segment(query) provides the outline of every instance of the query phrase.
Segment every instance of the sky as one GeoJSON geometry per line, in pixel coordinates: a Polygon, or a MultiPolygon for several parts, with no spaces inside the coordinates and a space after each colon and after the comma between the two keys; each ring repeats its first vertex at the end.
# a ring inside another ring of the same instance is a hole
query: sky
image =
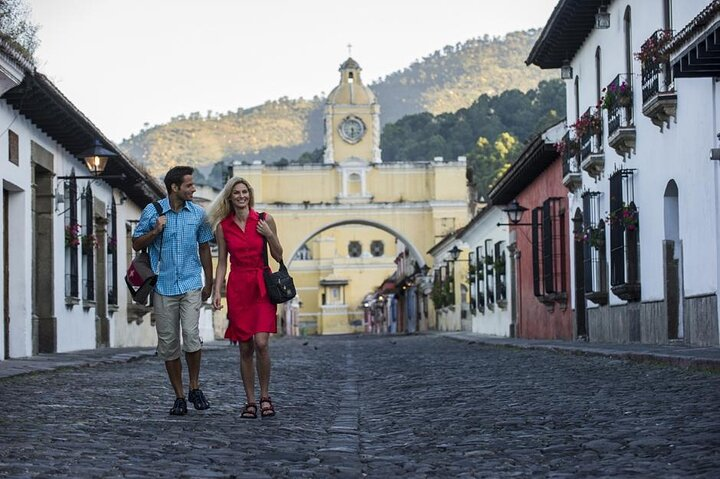
{"type": "Polygon", "coordinates": [[[543,27],[558,0],[126,0],[26,0],[32,11],[32,21],[39,26],[40,46],[36,52],[37,66],[110,140],[119,143],[148,126],[165,123],[179,114],[235,111],[239,108],[248,108],[282,97],[308,99],[329,93],[339,81],[338,67],[350,54],[361,65],[363,82],[369,84],[445,47],[482,35],[499,36],[512,31],[543,27]]]}

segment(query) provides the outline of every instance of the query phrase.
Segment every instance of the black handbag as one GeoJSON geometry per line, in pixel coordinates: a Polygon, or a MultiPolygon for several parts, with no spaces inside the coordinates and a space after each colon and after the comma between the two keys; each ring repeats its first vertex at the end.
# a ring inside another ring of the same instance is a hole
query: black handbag
{"type": "MultiPolygon", "coordinates": [[[[263,254],[264,262],[266,267],[263,272],[266,289],[268,297],[271,303],[276,304],[284,303],[294,298],[297,294],[294,282],[282,260],[280,261],[278,271],[273,273],[269,268],[268,259],[268,248],[267,239],[263,235],[263,254]]],[[[264,212],[259,214],[261,219],[265,220],[265,214],[264,212]]]]}

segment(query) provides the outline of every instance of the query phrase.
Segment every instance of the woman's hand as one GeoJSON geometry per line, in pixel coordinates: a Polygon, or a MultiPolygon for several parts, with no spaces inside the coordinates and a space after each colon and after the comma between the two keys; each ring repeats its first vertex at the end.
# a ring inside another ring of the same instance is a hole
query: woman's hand
{"type": "Polygon", "coordinates": [[[213,296],[212,305],[214,310],[218,310],[222,309],[221,297],[218,291],[213,296]]]}
{"type": "Polygon", "coordinates": [[[257,227],[256,229],[258,233],[265,237],[269,239],[275,234],[269,224],[264,220],[259,218],[258,222],[257,227]]]}

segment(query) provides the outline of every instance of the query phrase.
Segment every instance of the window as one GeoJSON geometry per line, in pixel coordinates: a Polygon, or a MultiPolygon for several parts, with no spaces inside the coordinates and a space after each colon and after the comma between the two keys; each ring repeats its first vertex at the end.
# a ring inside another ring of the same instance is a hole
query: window
{"type": "Polygon", "coordinates": [[[558,302],[565,303],[567,299],[566,289],[565,226],[565,212],[560,198],[547,198],[541,207],[537,207],[532,210],[531,224],[532,228],[532,249],[533,287],[534,295],[542,302],[547,303],[558,302]]]}
{"type": "Polygon", "coordinates": [[[306,245],[308,244],[303,244],[301,248],[300,247],[293,259],[300,260],[311,260],[312,258],[312,254],[310,248],[306,245]]]}
{"type": "Polygon", "coordinates": [[[384,254],[384,243],[379,240],[375,240],[371,242],[370,251],[372,256],[375,257],[382,257],[384,254]]]}
{"type": "Polygon", "coordinates": [[[504,307],[506,304],[506,264],[505,241],[494,243],[494,261],[493,266],[495,282],[496,302],[500,307],[504,307]]]}
{"type": "Polygon", "coordinates": [[[360,196],[362,193],[362,180],[360,175],[356,173],[353,173],[348,176],[348,180],[347,187],[348,196],[360,196]]]}
{"type": "Polygon", "coordinates": [[[633,170],[623,169],[615,172],[610,178],[610,198],[609,202],[610,210],[608,221],[610,225],[610,281],[614,293],[622,299],[631,300],[639,300],[639,284],[640,280],[639,271],[639,214],[634,201],[633,170]],[[634,285],[630,288],[624,288],[625,285],[634,285]]]}
{"type": "Polygon", "coordinates": [[[94,251],[96,239],[94,234],[93,213],[94,213],[93,196],[92,190],[89,184],[84,190],[84,198],[83,202],[84,214],[84,219],[83,236],[81,240],[81,246],[83,261],[83,299],[89,301],[95,301],[94,274],[94,251]]]}
{"type": "Polygon", "coordinates": [[[10,162],[16,165],[19,165],[19,138],[17,134],[12,130],[8,130],[8,157],[10,162]]]}
{"type": "Polygon", "coordinates": [[[113,305],[117,305],[117,285],[118,271],[117,248],[118,241],[117,226],[117,211],[115,202],[113,200],[110,211],[110,216],[108,219],[107,252],[109,259],[110,268],[108,270],[108,276],[107,280],[108,288],[108,304],[113,305]]]}
{"type": "Polygon", "coordinates": [[[484,255],[482,246],[477,246],[475,250],[475,277],[477,296],[477,309],[480,313],[484,313],[485,309],[485,267],[484,255]]]}
{"type": "Polygon", "coordinates": [[[65,293],[66,297],[75,298],[79,298],[79,292],[78,283],[79,279],[78,268],[78,248],[80,245],[81,231],[81,227],[78,221],[77,200],[77,185],[74,170],[71,172],[70,179],[65,184],[64,192],[65,196],[65,204],[69,206],[65,212],[65,293]]]}
{"type": "Polygon", "coordinates": [[[484,244],[485,258],[484,262],[485,276],[486,305],[489,310],[493,310],[495,302],[495,293],[494,289],[495,285],[494,279],[494,259],[492,254],[493,248],[493,243],[491,239],[485,239],[484,244]]]}
{"type": "Polygon", "coordinates": [[[600,100],[602,96],[602,87],[601,64],[601,48],[598,46],[596,50],[595,57],[595,62],[596,84],[596,102],[599,106],[600,100]]]}
{"type": "Polygon", "coordinates": [[[358,241],[350,241],[349,245],[348,246],[348,255],[353,258],[361,257],[362,253],[362,247],[360,242],[358,241]]]}
{"type": "Polygon", "coordinates": [[[583,208],[582,223],[578,224],[575,233],[576,247],[582,248],[583,256],[583,268],[584,276],[583,281],[584,289],[587,298],[599,304],[605,304],[607,293],[607,264],[606,231],[605,221],[600,216],[600,203],[601,193],[588,191],[582,194],[583,208]]]}

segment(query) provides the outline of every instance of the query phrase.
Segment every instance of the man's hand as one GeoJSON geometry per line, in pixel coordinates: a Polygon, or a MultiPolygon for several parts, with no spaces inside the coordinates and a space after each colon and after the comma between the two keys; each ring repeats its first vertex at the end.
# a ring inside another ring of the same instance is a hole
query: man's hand
{"type": "Polygon", "coordinates": [[[210,298],[212,291],[212,285],[205,285],[202,289],[201,293],[201,297],[202,301],[203,302],[207,301],[208,298],[210,298]]]}
{"type": "Polygon", "coordinates": [[[154,229],[158,234],[162,233],[162,231],[163,231],[167,221],[167,217],[164,215],[160,215],[157,219],[154,229]]]}

